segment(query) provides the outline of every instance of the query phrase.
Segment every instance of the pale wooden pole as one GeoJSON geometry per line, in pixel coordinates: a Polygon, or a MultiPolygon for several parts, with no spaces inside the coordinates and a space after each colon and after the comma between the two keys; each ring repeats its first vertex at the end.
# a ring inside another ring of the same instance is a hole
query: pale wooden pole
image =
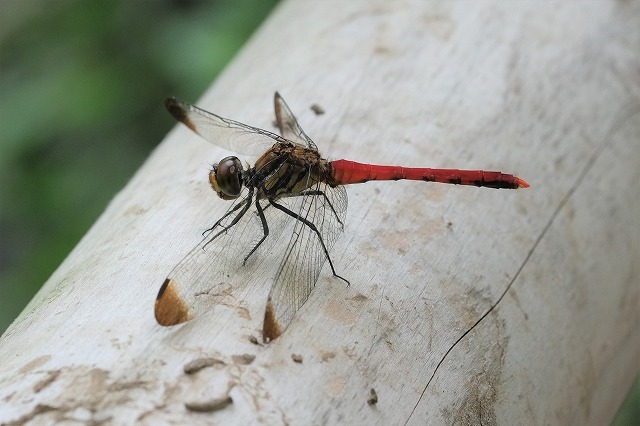
{"type": "Polygon", "coordinates": [[[331,252],[337,270],[351,280],[348,288],[325,268],[313,293],[284,334],[269,345],[251,344],[250,336],[258,337],[269,283],[250,283],[244,294],[221,294],[212,313],[173,328],[159,327],[153,316],[154,297],[171,268],[199,241],[199,235],[229,206],[210,191],[207,181],[208,164],[227,154],[181,127],[172,132],[121,192],[0,340],[0,424],[30,420],[166,424],[426,424],[607,424],[615,414],[640,367],[639,286],[640,70],[640,2],[454,2],[289,1],[282,4],[197,104],[222,115],[270,130],[272,93],[279,89],[325,156],[371,162],[420,166],[496,169],[528,179],[529,190],[503,191],[411,182],[370,183],[348,187],[350,202],[345,232],[331,252]],[[326,113],[315,116],[311,104],[319,104],[326,113]],[[208,359],[199,365],[184,365],[199,358],[208,359]]]}

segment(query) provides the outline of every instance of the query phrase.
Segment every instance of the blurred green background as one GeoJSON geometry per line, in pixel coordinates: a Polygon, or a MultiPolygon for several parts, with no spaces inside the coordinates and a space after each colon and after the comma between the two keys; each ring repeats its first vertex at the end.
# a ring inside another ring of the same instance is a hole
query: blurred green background
{"type": "Polygon", "coordinates": [[[0,0],[0,334],[4,331],[103,211],[110,199],[121,189],[175,122],[165,111],[162,102],[167,95],[175,95],[195,102],[275,6],[277,0],[151,1],[147,0],[0,0]]]}
{"type": "MultiPolygon", "coordinates": [[[[175,123],[163,109],[162,100],[170,94],[195,101],[275,6],[278,0],[128,0],[0,0],[0,334],[4,331],[102,212],[111,198],[127,181],[175,123]]],[[[640,384],[638,380],[616,420],[617,425],[640,424],[640,384]]]]}

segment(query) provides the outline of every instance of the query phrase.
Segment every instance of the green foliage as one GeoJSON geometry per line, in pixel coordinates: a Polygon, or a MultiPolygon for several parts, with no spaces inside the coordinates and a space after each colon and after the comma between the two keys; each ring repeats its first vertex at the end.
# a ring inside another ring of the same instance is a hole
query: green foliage
{"type": "Polygon", "coordinates": [[[626,399],[617,414],[612,424],[613,426],[640,425],[640,376],[637,376],[635,381],[626,399]]]}

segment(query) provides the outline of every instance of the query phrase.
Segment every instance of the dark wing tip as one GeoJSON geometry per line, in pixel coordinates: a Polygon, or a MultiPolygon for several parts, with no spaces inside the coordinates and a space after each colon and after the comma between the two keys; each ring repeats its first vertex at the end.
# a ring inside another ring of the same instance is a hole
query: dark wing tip
{"type": "Polygon", "coordinates": [[[267,302],[263,327],[263,341],[267,343],[273,340],[282,334],[283,330],[280,324],[276,318],[274,307],[270,297],[267,302]]]}
{"type": "Polygon", "coordinates": [[[159,291],[155,304],[155,316],[156,320],[160,325],[169,326],[179,324],[187,321],[190,319],[188,307],[178,292],[176,284],[174,280],[167,278],[162,285],[159,291]]]}
{"type": "Polygon", "coordinates": [[[284,102],[277,90],[274,94],[274,108],[276,119],[276,124],[279,130],[280,135],[284,136],[285,125],[284,120],[284,114],[282,110],[282,105],[284,102]]]}
{"type": "Polygon", "coordinates": [[[192,130],[197,133],[195,126],[188,116],[188,104],[178,100],[174,97],[165,98],[164,105],[167,110],[176,120],[181,122],[192,130]]]}
{"type": "Polygon", "coordinates": [[[181,121],[186,116],[186,112],[183,107],[181,102],[174,97],[169,97],[164,100],[164,105],[167,110],[176,120],[181,121]]]}

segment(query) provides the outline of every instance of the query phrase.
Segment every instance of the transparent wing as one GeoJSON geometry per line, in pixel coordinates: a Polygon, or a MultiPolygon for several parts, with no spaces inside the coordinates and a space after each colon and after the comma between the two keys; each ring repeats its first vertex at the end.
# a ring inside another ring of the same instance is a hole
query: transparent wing
{"type": "Polygon", "coordinates": [[[289,140],[300,144],[306,147],[317,151],[317,147],[313,141],[307,136],[298,123],[297,120],[284,100],[277,91],[274,96],[274,106],[276,117],[276,121],[282,136],[289,140]]]}
{"type": "Polygon", "coordinates": [[[277,337],[285,330],[300,307],[305,303],[314,287],[327,256],[325,250],[330,251],[342,231],[347,207],[347,195],[343,185],[333,188],[321,182],[313,186],[300,200],[298,214],[305,220],[297,219],[291,237],[282,260],[267,302],[263,331],[264,340],[272,340],[277,337]],[[313,224],[318,232],[308,225],[313,224]]]}
{"type": "MultiPolygon", "coordinates": [[[[231,308],[232,313],[252,308],[246,305],[247,295],[255,286],[271,285],[282,252],[272,249],[288,223],[293,227],[292,220],[269,206],[263,211],[269,227],[269,235],[256,251],[252,254],[243,266],[244,260],[264,234],[262,222],[259,217],[254,203],[250,204],[249,208],[236,224],[213,240],[212,237],[231,222],[247,203],[246,199],[233,204],[216,228],[207,232],[201,242],[185,256],[181,262],[172,269],[159,291],[155,305],[155,317],[159,324],[168,326],[182,323],[213,310],[224,313],[223,309],[231,308]]],[[[242,196],[246,197],[248,191],[244,189],[242,196]]],[[[267,201],[261,200],[261,206],[267,201]]]]}
{"type": "Polygon", "coordinates": [[[269,131],[247,125],[233,120],[227,119],[206,111],[188,103],[172,98],[166,98],[165,107],[175,119],[183,123],[193,131],[208,141],[222,147],[242,154],[253,155],[261,155],[275,143],[284,141],[283,137],[269,131]]]}

